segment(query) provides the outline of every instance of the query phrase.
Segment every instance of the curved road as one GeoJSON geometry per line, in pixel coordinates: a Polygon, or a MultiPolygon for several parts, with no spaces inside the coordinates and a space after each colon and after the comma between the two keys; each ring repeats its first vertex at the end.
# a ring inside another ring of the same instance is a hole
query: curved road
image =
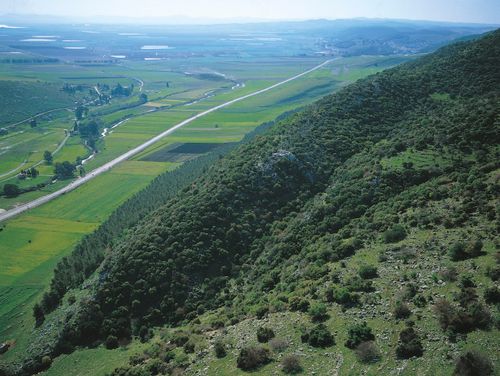
{"type": "Polygon", "coordinates": [[[262,94],[306,75],[321,68],[333,60],[327,60],[321,64],[304,72],[268,87],[229,101],[200,113],[181,122],[131,150],[112,160],[88,173],[86,176],[79,178],[59,190],[4,212],[0,213],[0,222],[6,220],[26,211],[39,206],[73,190],[99,175],[109,170],[116,165],[141,152],[158,141],[174,132],[178,129],[192,122],[213,112],[249,98],[255,96],[262,94]]]}
{"type": "MultiPolygon", "coordinates": [[[[4,173],[0,175],[0,183],[4,181],[8,180],[12,178],[12,175],[5,179],[1,179],[4,177],[14,173],[19,170],[22,169],[27,162],[27,160],[26,159],[23,163],[14,169],[8,172],[4,173]]],[[[67,132],[65,137],[57,147],[51,154],[54,156],[56,153],[60,151],[62,147],[63,147],[69,138],[70,137],[70,133],[65,129],[63,129],[67,132]]],[[[44,160],[43,159],[28,167],[29,168],[36,167],[38,166],[44,162],[44,160]]]]}

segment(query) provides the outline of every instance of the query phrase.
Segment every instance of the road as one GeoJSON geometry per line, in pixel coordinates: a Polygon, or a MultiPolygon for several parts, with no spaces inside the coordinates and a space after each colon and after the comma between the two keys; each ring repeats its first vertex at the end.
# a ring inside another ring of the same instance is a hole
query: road
{"type": "MultiPolygon", "coordinates": [[[[68,130],[64,129],[66,136],[53,152],[51,153],[53,156],[58,152],[62,149],[61,148],[65,145],[70,136],[70,132],[68,130]]],[[[21,169],[26,165],[27,161],[26,159],[23,163],[14,169],[6,173],[0,175],[0,178],[10,175],[21,169]]],[[[38,162],[28,167],[29,168],[36,167],[43,163],[44,161],[43,159],[38,162]]],[[[12,176],[10,176],[6,179],[0,180],[0,183],[7,180],[12,178],[12,176]]]]}
{"type": "Polygon", "coordinates": [[[23,120],[17,122],[9,125],[5,125],[4,128],[10,128],[29,121],[37,117],[48,114],[53,112],[65,110],[69,111],[73,111],[72,110],[71,108],[63,107],[62,108],[58,108],[42,112],[36,114],[23,120]]]}
{"type": "Polygon", "coordinates": [[[194,121],[211,113],[241,101],[267,92],[302,77],[319,69],[331,62],[333,60],[327,60],[321,64],[304,72],[268,87],[226,102],[222,104],[209,109],[187,119],[181,122],[149,140],[109,162],[93,170],[83,177],[79,178],[57,191],[44,196],[27,203],[6,211],[0,214],[0,222],[4,221],[33,208],[37,207],[71,191],[93,179],[99,175],[111,169],[111,168],[124,161],[143,151],[150,146],[184,126],[194,121]]]}
{"type": "Polygon", "coordinates": [[[133,77],[131,78],[139,83],[139,92],[142,92],[144,86],[144,82],[141,79],[133,77]]]}

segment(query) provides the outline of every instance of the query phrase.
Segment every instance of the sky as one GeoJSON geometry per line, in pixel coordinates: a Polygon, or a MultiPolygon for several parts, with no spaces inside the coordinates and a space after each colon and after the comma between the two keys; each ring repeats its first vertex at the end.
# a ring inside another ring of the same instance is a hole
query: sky
{"type": "Polygon", "coordinates": [[[96,16],[107,17],[112,20],[119,18],[172,18],[180,16],[208,20],[249,20],[253,19],[264,20],[284,19],[289,20],[325,18],[329,19],[365,17],[370,18],[387,18],[500,24],[500,0],[0,0],[0,15],[15,14],[51,15],[75,18],[91,18],[96,16]]]}

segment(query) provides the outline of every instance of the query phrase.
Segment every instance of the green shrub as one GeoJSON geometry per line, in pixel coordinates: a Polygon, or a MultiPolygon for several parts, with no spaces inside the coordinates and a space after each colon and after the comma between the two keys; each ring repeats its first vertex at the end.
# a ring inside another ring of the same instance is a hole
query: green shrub
{"type": "Polygon", "coordinates": [[[193,342],[189,341],[185,343],[183,347],[183,351],[187,354],[194,353],[195,349],[195,344],[193,342]]]}
{"type": "Polygon", "coordinates": [[[408,318],[412,313],[409,307],[406,303],[402,302],[398,302],[394,310],[393,314],[395,318],[399,320],[408,318]]]}
{"type": "Polygon", "coordinates": [[[423,349],[422,344],[418,335],[412,327],[407,327],[401,331],[399,338],[399,343],[396,349],[396,354],[399,359],[407,359],[413,357],[421,357],[423,354],[423,349]]]}
{"type": "Polygon", "coordinates": [[[427,304],[427,300],[424,295],[420,294],[416,296],[415,296],[413,300],[414,303],[416,307],[422,308],[426,306],[427,304]]]}
{"type": "Polygon", "coordinates": [[[176,344],[176,345],[180,347],[184,345],[185,343],[189,341],[189,337],[185,332],[179,331],[180,332],[175,332],[173,335],[172,342],[176,344]]]}
{"type": "Polygon", "coordinates": [[[345,307],[353,307],[359,304],[359,295],[355,293],[350,292],[347,288],[342,287],[340,288],[329,288],[325,293],[325,297],[328,302],[334,302],[339,304],[345,307]]]}
{"type": "Polygon", "coordinates": [[[362,265],[359,270],[359,276],[364,279],[372,279],[377,277],[378,276],[378,272],[376,267],[371,265],[362,265]]]}
{"type": "Polygon", "coordinates": [[[217,358],[224,358],[227,354],[226,348],[225,344],[221,341],[216,341],[214,345],[214,351],[217,358]]]}
{"type": "Polygon", "coordinates": [[[294,354],[289,354],[291,355],[286,355],[282,360],[281,364],[283,368],[283,371],[287,374],[296,374],[302,372],[302,368],[299,357],[298,356],[294,354]]]}
{"type": "Polygon", "coordinates": [[[368,327],[366,322],[359,324],[354,324],[348,328],[348,338],[346,342],[345,341],[345,346],[351,349],[356,348],[360,343],[369,341],[373,341],[375,338],[370,327],[368,327]]]}
{"type": "Polygon", "coordinates": [[[211,323],[211,325],[212,329],[216,329],[215,330],[223,328],[225,325],[223,321],[221,320],[216,320],[211,323]]]}
{"type": "Polygon", "coordinates": [[[385,243],[395,243],[405,239],[406,237],[406,232],[404,228],[400,225],[395,225],[390,229],[386,230],[383,234],[383,236],[385,243]]]}
{"type": "Polygon", "coordinates": [[[372,281],[363,279],[358,276],[353,276],[346,281],[346,286],[350,291],[363,292],[370,292],[374,290],[373,288],[372,281]]]}
{"type": "Polygon", "coordinates": [[[289,307],[291,311],[296,311],[307,312],[309,308],[310,304],[308,300],[302,297],[296,296],[294,296],[289,299],[289,307]]]}
{"type": "MultiPolygon", "coordinates": [[[[175,352],[173,351],[167,351],[164,356],[163,359],[167,363],[175,359],[176,357],[175,352]]],[[[149,359],[148,358],[147,355],[145,360],[149,359]]]]}
{"type": "Polygon", "coordinates": [[[51,364],[52,364],[52,360],[50,356],[46,355],[44,356],[43,356],[41,360],[41,364],[43,369],[47,369],[50,368],[51,364]]]}
{"type": "Polygon", "coordinates": [[[482,252],[483,244],[481,240],[477,240],[466,243],[459,241],[454,243],[450,248],[449,252],[449,256],[452,261],[460,261],[480,256],[485,253],[482,252]]]}
{"type": "Polygon", "coordinates": [[[43,323],[45,319],[45,315],[43,310],[40,304],[36,303],[33,308],[33,313],[35,320],[35,326],[38,327],[43,323]]]}
{"type": "Polygon", "coordinates": [[[497,286],[494,286],[487,288],[484,293],[484,297],[485,301],[489,304],[499,304],[500,302],[500,290],[497,286]]]}
{"type": "Polygon", "coordinates": [[[301,337],[302,342],[307,343],[314,347],[319,347],[323,348],[335,345],[335,340],[333,336],[324,324],[319,324],[310,330],[303,333],[301,337]]]}
{"type": "Polygon", "coordinates": [[[289,345],[287,340],[282,338],[274,338],[269,341],[269,345],[274,352],[281,352],[287,349],[289,345]]]}
{"type": "Polygon", "coordinates": [[[486,376],[493,375],[494,367],[490,360],[483,354],[477,351],[471,350],[473,351],[468,351],[460,356],[457,360],[455,368],[452,376],[486,376]]]}
{"type": "Polygon", "coordinates": [[[326,320],[328,318],[327,309],[326,305],[322,303],[315,303],[310,307],[309,312],[308,312],[313,322],[318,322],[326,320]]]}
{"type": "Polygon", "coordinates": [[[380,353],[377,347],[373,341],[365,341],[367,342],[362,342],[356,347],[355,352],[357,357],[360,362],[365,363],[372,363],[376,362],[380,360],[380,353]]]}
{"type": "MultiPolygon", "coordinates": [[[[163,374],[166,370],[166,366],[161,360],[157,358],[152,358],[154,359],[150,359],[146,364],[145,362],[145,367],[144,371],[142,371],[145,375],[156,375],[163,374]]],[[[135,375],[139,376],[141,375],[141,371],[135,371],[137,372],[130,373],[135,376],[135,375]]]]}
{"type": "Polygon", "coordinates": [[[496,266],[488,266],[486,270],[485,275],[489,277],[492,281],[498,281],[500,278],[500,267],[496,266]]]}
{"type": "Polygon", "coordinates": [[[11,198],[13,197],[17,197],[21,192],[20,188],[17,185],[13,184],[5,184],[3,187],[3,194],[7,197],[11,198]]]}
{"type": "Polygon", "coordinates": [[[270,354],[269,350],[265,348],[261,347],[247,347],[241,349],[240,353],[237,359],[237,367],[243,370],[248,371],[256,369],[270,362],[271,361],[270,354]]]}
{"type": "Polygon", "coordinates": [[[466,253],[465,246],[462,242],[455,242],[450,248],[449,252],[449,256],[451,260],[456,261],[464,260],[468,258],[466,253]]]}
{"type": "Polygon", "coordinates": [[[264,317],[268,314],[269,310],[268,306],[259,306],[256,310],[255,314],[258,319],[262,319],[264,317]]]}
{"type": "Polygon", "coordinates": [[[110,335],[106,338],[105,345],[105,347],[108,349],[114,349],[118,347],[119,346],[118,339],[116,336],[110,335]]]}
{"type": "Polygon", "coordinates": [[[270,328],[266,327],[259,327],[257,331],[257,338],[259,342],[264,343],[268,342],[269,340],[275,336],[275,335],[274,331],[270,328]]]}
{"type": "Polygon", "coordinates": [[[414,283],[408,283],[405,287],[403,291],[402,298],[405,299],[412,299],[418,292],[418,288],[416,284],[414,283]]]}

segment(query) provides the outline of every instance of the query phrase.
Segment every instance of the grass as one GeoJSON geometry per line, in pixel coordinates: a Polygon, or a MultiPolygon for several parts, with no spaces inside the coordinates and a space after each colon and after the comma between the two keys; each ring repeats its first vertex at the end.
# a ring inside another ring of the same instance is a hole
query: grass
{"type": "Polygon", "coordinates": [[[83,159],[88,156],[90,152],[82,143],[80,137],[70,137],[63,148],[53,156],[54,164],[58,162],[69,161],[74,163],[78,157],[83,159]]]}
{"type": "Polygon", "coordinates": [[[42,374],[48,376],[65,376],[69,374],[77,376],[85,376],[89,375],[89,366],[92,365],[92,376],[102,376],[112,371],[117,367],[127,362],[131,355],[141,352],[140,351],[146,346],[136,341],[126,347],[113,350],[108,350],[101,346],[93,349],[86,349],[67,355],[63,355],[55,359],[50,369],[42,374]]]}
{"type": "Polygon", "coordinates": [[[447,154],[433,150],[417,151],[409,149],[394,156],[389,158],[385,158],[381,160],[381,164],[384,168],[403,169],[405,163],[409,163],[411,162],[414,168],[423,168],[439,166],[442,167],[451,164],[451,160],[447,158],[447,154]]]}
{"type": "MultiPolygon", "coordinates": [[[[363,264],[377,265],[379,275],[374,281],[375,292],[370,294],[375,300],[361,308],[342,309],[338,304],[328,304],[329,319],[324,323],[335,336],[336,345],[325,349],[314,348],[300,341],[300,327],[313,325],[308,315],[294,312],[276,312],[263,319],[249,318],[215,333],[209,332],[209,345],[220,339],[229,345],[228,355],[221,359],[215,357],[211,349],[206,356],[196,360],[187,370],[186,375],[244,375],[249,374],[236,368],[236,359],[242,346],[258,345],[256,331],[259,326],[273,327],[276,337],[285,339],[289,345],[283,353],[273,352],[271,363],[250,373],[256,375],[281,374],[280,361],[285,354],[298,354],[304,370],[301,374],[375,375],[390,374],[397,369],[400,376],[429,375],[444,376],[452,373],[456,357],[465,349],[476,348],[489,351],[488,356],[498,366],[498,360],[494,356],[498,351],[498,330],[474,331],[456,342],[451,342],[440,327],[432,309],[432,304],[419,308],[410,303],[413,314],[410,318],[414,321],[424,347],[424,355],[420,358],[398,360],[394,353],[399,337],[399,333],[405,326],[404,321],[396,321],[392,314],[398,296],[394,296],[394,284],[399,285],[401,290],[410,281],[416,283],[420,294],[452,296],[459,291],[455,283],[441,284],[432,280],[432,274],[425,271],[451,264],[447,257],[443,257],[438,249],[430,251],[424,245],[433,240],[442,243],[457,236],[461,229],[437,231],[417,230],[411,233],[404,243],[417,250],[418,263],[399,260],[389,255],[388,261],[378,262],[378,255],[387,251],[390,247],[379,242],[374,242],[347,259],[345,268],[340,269],[343,275],[353,273],[363,264]],[[380,362],[365,364],[359,362],[353,351],[343,345],[348,337],[348,328],[352,323],[366,321],[376,337],[375,342],[381,353],[380,362]],[[402,279],[405,275],[410,277],[409,281],[402,279]],[[415,277],[411,277],[412,271],[417,273],[415,277]]],[[[481,271],[494,262],[493,256],[496,251],[494,245],[488,242],[485,246],[486,254],[473,261],[481,271]]],[[[454,263],[461,275],[471,270],[473,264],[469,261],[454,263]]],[[[475,280],[479,286],[491,284],[483,274],[475,272],[475,280]]],[[[201,316],[200,328],[206,326],[213,318],[213,311],[201,316]]],[[[485,230],[480,225],[473,231],[478,234],[485,230]]],[[[332,263],[329,267],[339,269],[338,263],[332,263]]],[[[201,345],[199,350],[210,347],[201,345]]],[[[315,286],[321,290],[325,286],[315,286]]]]}

